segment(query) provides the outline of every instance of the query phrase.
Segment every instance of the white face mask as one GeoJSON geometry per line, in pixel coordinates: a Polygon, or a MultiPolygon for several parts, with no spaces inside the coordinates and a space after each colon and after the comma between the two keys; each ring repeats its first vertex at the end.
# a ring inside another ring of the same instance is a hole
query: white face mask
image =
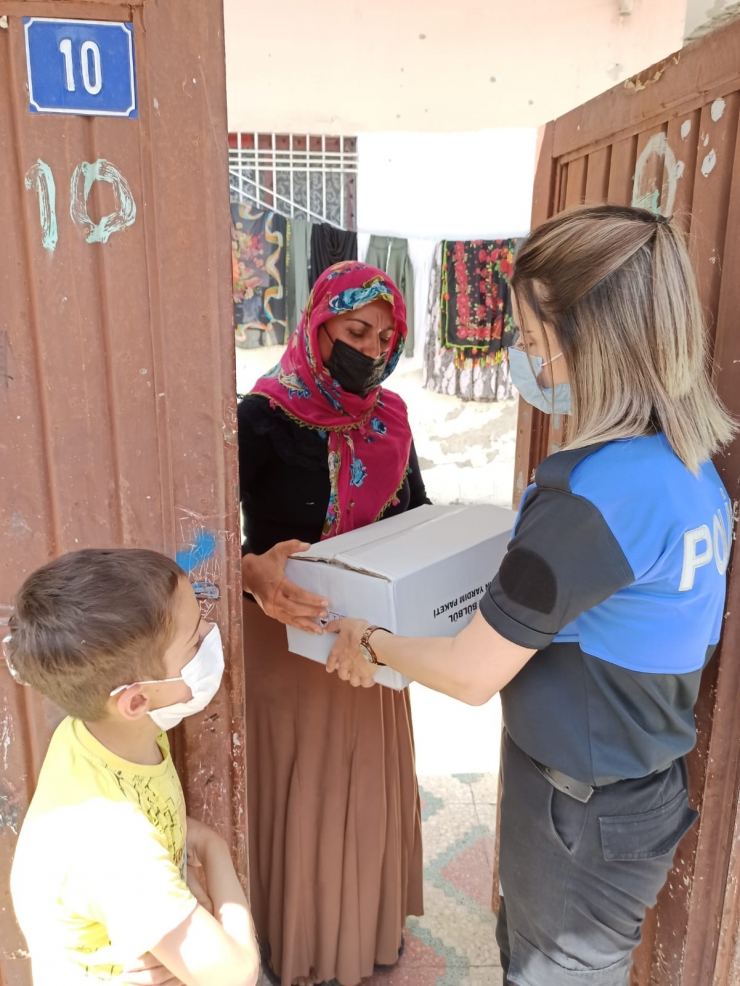
{"type": "Polygon", "coordinates": [[[140,682],[120,686],[110,693],[114,696],[135,685],[158,684],[183,680],[192,691],[192,698],[186,702],[177,703],[147,712],[162,732],[176,727],[185,717],[201,712],[212,700],[218,691],[224,671],[224,653],[218,625],[214,625],[202,641],[194,658],[183,667],[180,677],[140,682]]]}

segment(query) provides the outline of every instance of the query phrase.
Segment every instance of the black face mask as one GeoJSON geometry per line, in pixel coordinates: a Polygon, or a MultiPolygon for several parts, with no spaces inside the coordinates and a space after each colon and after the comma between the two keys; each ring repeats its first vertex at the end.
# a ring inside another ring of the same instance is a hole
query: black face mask
{"type": "Polygon", "coordinates": [[[367,356],[341,340],[332,340],[333,348],[330,356],[325,362],[325,367],[344,390],[364,398],[379,384],[387,365],[387,354],[374,359],[367,356]]]}

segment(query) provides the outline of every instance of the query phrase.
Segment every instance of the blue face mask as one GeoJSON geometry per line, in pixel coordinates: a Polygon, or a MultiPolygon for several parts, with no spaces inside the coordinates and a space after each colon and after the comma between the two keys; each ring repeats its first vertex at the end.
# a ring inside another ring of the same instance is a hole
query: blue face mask
{"type": "MultiPolygon", "coordinates": [[[[541,388],[537,380],[546,364],[540,356],[529,357],[525,351],[511,347],[508,350],[512,382],[524,400],[545,413],[569,414],[571,410],[571,396],[570,383],[556,384],[554,388],[541,388]]],[[[557,356],[547,362],[552,363],[557,356]]]]}

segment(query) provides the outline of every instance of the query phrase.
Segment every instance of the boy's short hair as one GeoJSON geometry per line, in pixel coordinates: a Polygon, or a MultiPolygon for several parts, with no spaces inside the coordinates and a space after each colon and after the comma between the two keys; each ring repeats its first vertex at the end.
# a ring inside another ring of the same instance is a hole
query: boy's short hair
{"type": "Polygon", "coordinates": [[[186,575],[173,560],[157,552],[140,549],[87,549],[65,554],[33,572],[20,588],[9,623],[10,637],[5,644],[6,659],[15,676],[53,701],[73,717],[89,721],[102,719],[111,691],[120,685],[164,676],[163,656],[173,634],[173,597],[180,580],[186,575]]]}

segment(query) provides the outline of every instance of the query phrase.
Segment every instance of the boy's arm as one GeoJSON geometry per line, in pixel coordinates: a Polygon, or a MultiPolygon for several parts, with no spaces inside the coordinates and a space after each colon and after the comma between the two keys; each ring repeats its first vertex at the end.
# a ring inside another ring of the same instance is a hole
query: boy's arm
{"type": "MultiPolygon", "coordinates": [[[[189,918],[166,936],[151,951],[158,961],[186,986],[212,986],[216,983],[220,986],[256,986],[259,970],[259,961],[256,943],[253,938],[249,943],[238,942],[218,921],[199,905],[189,918]]],[[[230,929],[249,926],[251,922],[245,900],[241,920],[234,920],[234,914],[230,913],[230,929]]],[[[236,909],[241,905],[234,901],[231,906],[236,909]]]]}
{"type": "MultiPolygon", "coordinates": [[[[245,931],[252,928],[246,901],[229,859],[232,879],[208,875],[220,897],[217,905],[224,916],[225,927],[202,907],[182,880],[180,869],[172,860],[167,840],[139,808],[128,802],[115,802],[99,799],[81,817],[80,831],[101,833],[101,838],[81,837],[74,851],[74,890],[94,918],[106,929],[114,951],[126,960],[149,953],[184,986],[255,986],[259,969],[256,944],[245,931]]],[[[228,847],[213,832],[198,849],[202,859],[222,860],[220,869],[228,857],[228,847]]]]}
{"type": "Polygon", "coordinates": [[[255,986],[259,971],[259,955],[248,905],[232,863],[228,846],[216,833],[201,823],[188,819],[188,846],[197,856],[203,867],[209,896],[213,904],[213,917],[201,906],[184,922],[151,950],[159,961],[181,979],[185,986],[209,986],[217,981],[220,986],[255,986]]]}
{"type": "Polygon", "coordinates": [[[213,914],[213,905],[198,874],[202,870],[202,866],[198,861],[197,865],[188,858],[187,878],[186,882],[189,889],[198,902],[210,913],[213,914]]]}
{"type": "Polygon", "coordinates": [[[208,894],[213,906],[213,914],[225,930],[239,941],[246,943],[255,940],[254,931],[250,911],[232,862],[228,845],[218,834],[203,823],[188,817],[187,824],[187,838],[202,866],[208,894]]]}
{"type": "Polygon", "coordinates": [[[182,986],[181,982],[150,953],[148,953],[125,967],[120,977],[121,986],[182,986]]]}

